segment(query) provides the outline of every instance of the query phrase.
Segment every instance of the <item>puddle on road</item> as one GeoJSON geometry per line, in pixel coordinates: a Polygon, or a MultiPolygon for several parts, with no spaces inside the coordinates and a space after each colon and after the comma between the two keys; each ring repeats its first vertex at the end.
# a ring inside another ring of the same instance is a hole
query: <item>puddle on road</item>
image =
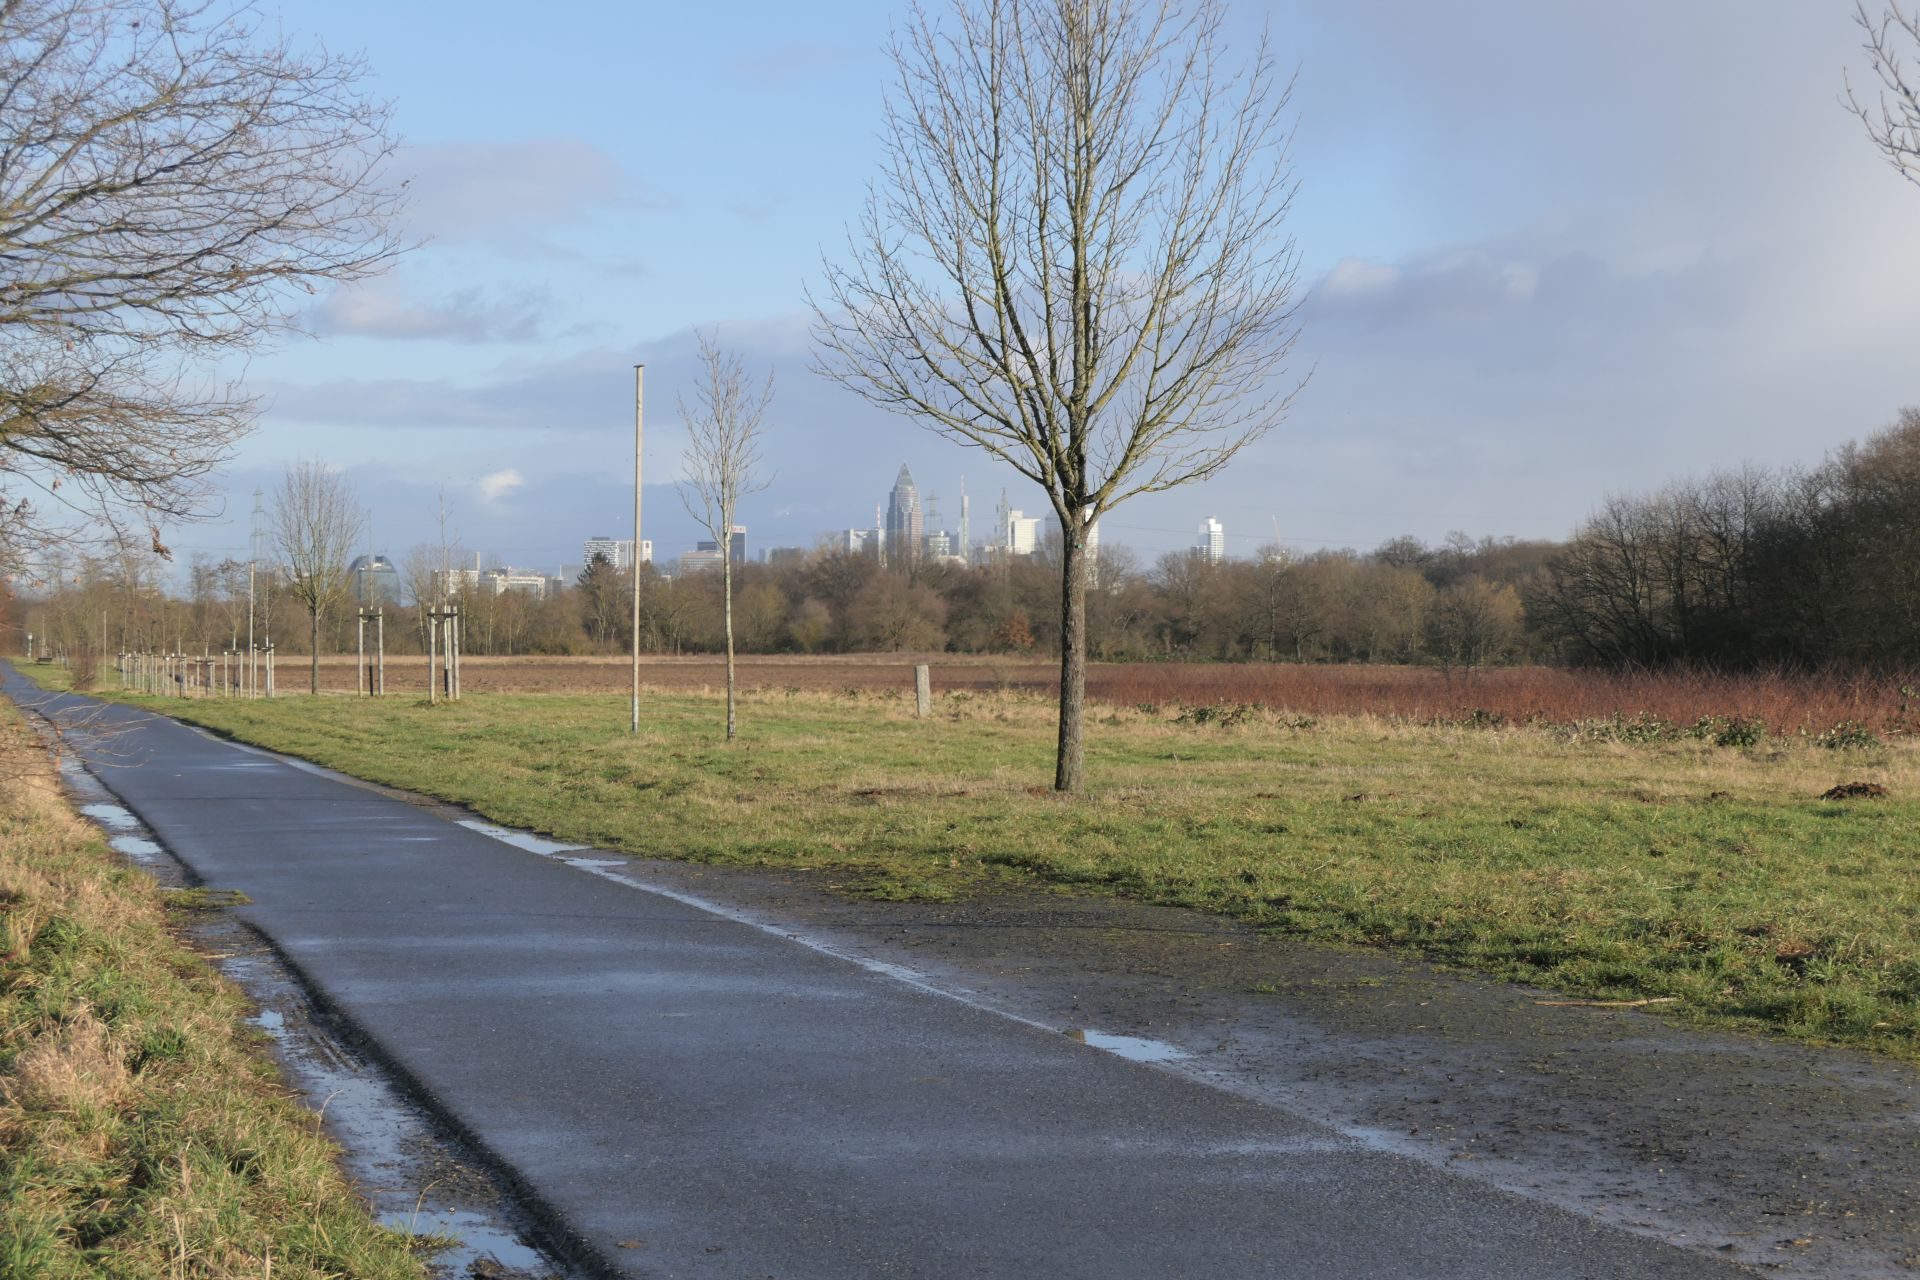
{"type": "Polygon", "coordinates": [[[113,831],[129,831],[140,827],[140,821],[128,810],[117,804],[98,802],[83,805],[79,807],[81,813],[101,826],[113,831]]]}
{"type": "Polygon", "coordinates": [[[436,1256],[436,1265],[448,1266],[455,1276],[493,1276],[501,1273],[485,1265],[490,1262],[510,1270],[546,1276],[550,1265],[544,1255],[521,1242],[516,1236],[503,1231],[484,1215],[465,1210],[451,1209],[438,1211],[424,1210],[414,1213],[387,1213],[380,1216],[384,1225],[419,1235],[434,1235],[459,1239],[459,1248],[436,1256]]]}
{"type": "MultiPolygon", "coordinates": [[[[550,857],[589,848],[581,844],[552,841],[529,833],[500,826],[480,820],[463,818],[457,820],[459,825],[504,843],[531,853],[550,857]]],[[[606,865],[620,865],[615,862],[606,865]]]]}
{"type": "Polygon", "coordinates": [[[1069,1029],[1064,1033],[1071,1039],[1135,1062],[1163,1062],[1185,1059],[1191,1056],[1188,1052],[1168,1043],[1151,1039],[1105,1033],[1089,1029],[1069,1029]]]}
{"type": "Polygon", "coordinates": [[[157,842],[135,835],[120,835],[109,838],[108,845],[116,851],[149,868],[171,861],[157,842]]]}
{"type": "Polygon", "coordinates": [[[231,956],[221,967],[262,1004],[253,1022],[271,1037],[287,1076],[323,1116],[328,1130],[346,1151],[346,1170],[384,1225],[416,1234],[442,1237],[454,1243],[430,1257],[434,1273],[448,1277],[525,1273],[542,1276],[571,1276],[528,1242],[496,1207],[472,1207],[498,1198],[481,1175],[447,1153],[435,1132],[386,1079],[314,1022],[305,997],[269,952],[231,956]],[[442,1184],[457,1188],[449,1195],[442,1184]]]}

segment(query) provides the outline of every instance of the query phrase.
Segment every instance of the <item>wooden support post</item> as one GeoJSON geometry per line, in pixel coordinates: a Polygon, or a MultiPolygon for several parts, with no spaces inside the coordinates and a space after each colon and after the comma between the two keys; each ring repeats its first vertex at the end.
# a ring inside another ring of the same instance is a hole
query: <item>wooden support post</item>
{"type": "Polygon", "coordinates": [[[918,718],[927,718],[931,711],[931,694],[930,667],[926,664],[917,664],[915,668],[915,684],[916,714],[918,718]]]}

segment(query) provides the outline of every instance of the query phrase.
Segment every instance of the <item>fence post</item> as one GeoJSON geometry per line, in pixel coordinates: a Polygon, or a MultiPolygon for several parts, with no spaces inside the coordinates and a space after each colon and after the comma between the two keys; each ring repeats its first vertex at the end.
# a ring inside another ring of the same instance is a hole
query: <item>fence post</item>
{"type": "Polygon", "coordinates": [[[918,718],[928,718],[931,710],[931,693],[930,668],[928,664],[916,664],[915,669],[915,688],[916,714],[918,718]]]}

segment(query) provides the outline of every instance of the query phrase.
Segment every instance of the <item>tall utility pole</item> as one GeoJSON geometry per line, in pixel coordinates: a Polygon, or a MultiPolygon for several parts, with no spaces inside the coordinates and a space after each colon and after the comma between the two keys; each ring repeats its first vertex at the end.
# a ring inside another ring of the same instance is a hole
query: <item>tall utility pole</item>
{"type": "Polygon", "coordinates": [[[256,696],[258,689],[258,674],[255,668],[255,584],[256,568],[265,535],[265,515],[262,503],[262,490],[256,487],[249,544],[248,617],[247,697],[256,696]]]}
{"type": "Polygon", "coordinates": [[[633,576],[631,606],[632,634],[631,639],[632,689],[631,702],[631,734],[638,735],[640,718],[640,669],[639,656],[642,535],[641,530],[642,510],[643,450],[643,383],[644,365],[635,364],[635,468],[633,548],[630,559],[633,576]]]}

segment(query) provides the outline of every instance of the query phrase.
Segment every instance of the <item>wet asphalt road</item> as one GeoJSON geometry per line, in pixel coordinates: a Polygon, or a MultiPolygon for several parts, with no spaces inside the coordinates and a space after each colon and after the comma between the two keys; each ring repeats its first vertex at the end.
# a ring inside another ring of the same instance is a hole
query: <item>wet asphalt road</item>
{"type": "Polygon", "coordinates": [[[611,866],[539,856],[407,803],[140,711],[44,695],[7,669],[5,691],[58,717],[84,707],[116,731],[83,750],[97,774],[200,878],[253,899],[239,914],[266,934],[330,1007],[354,1024],[429,1101],[524,1185],[560,1245],[609,1275],[675,1277],[1699,1277],[1750,1273],[1365,1146],[1291,1114],[980,1008],[683,900],[605,878],[611,866]]]}

